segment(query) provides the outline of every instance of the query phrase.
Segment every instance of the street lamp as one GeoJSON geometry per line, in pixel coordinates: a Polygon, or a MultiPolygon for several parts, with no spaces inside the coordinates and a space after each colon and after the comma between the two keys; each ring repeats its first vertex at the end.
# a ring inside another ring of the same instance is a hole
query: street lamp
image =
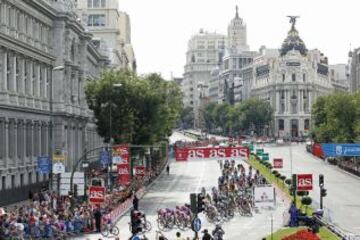
{"type": "MultiPolygon", "coordinates": [[[[53,161],[53,150],[54,146],[53,139],[53,85],[54,73],[57,71],[61,71],[65,69],[65,67],[61,65],[53,68],[52,69],[52,73],[50,81],[49,98],[49,112],[50,116],[49,133],[49,156],[51,160],[51,164],[53,161]]],[[[52,167],[50,170],[50,177],[49,186],[49,190],[53,190],[53,180],[52,167]]]]}
{"type": "MultiPolygon", "coordinates": [[[[112,101],[111,96],[110,94],[109,109],[109,145],[110,153],[107,170],[107,183],[110,188],[112,188],[111,174],[112,166],[112,101]]],[[[119,88],[123,86],[121,83],[114,83],[116,84],[112,84],[111,92],[114,88],[119,88]]]]}

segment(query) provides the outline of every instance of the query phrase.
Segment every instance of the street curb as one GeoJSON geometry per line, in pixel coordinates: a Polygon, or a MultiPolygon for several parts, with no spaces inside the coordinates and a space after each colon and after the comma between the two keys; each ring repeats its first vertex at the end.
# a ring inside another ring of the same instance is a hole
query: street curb
{"type": "MultiPolygon", "coordinates": [[[[144,187],[145,189],[144,188],[144,193],[141,197],[140,199],[141,199],[146,195],[148,191],[155,183],[160,177],[161,176],[164,174],[166,167],[169,162],[169,158],[164,165],[163,169],[157,177],[148,185],[144,187]]],[[[118,219],[115,223],[119,222],[120,218],[127,214],[132,208],[132,206],[130,207],[117,217],[118,219]]]]}

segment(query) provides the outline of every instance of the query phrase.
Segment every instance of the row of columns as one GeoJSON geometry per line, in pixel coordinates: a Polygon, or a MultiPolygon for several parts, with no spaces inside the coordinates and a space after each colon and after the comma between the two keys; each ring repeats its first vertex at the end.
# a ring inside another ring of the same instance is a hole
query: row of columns
{"type": "MultiPolygon", "coordinates": [[[[295,112],[299,113],[310,112],[312,103],[312,90],[298,89],[294,91],[296,95],[297,105],[296,104],[297,111],[295,112]],[[304,103],[306,102],[307,106],[305,109],[304,103]],[[304,96],[306,96],[305,100],[304,96]]],[[[292,104],[291,102],[293,91],[294,90],[288,89],[284,89],[282,90],[276,90],[276,111],[277,113],[281,113],[280,106],[281,101],[284,101],[285,107],[285,113],[291,113],[290,108],[292,104]],[[284,91],[284,98],[282,98],[282,91],[284,91]]]]}
{"type": "Polygon", "coordinates": [[[48,155],[49,133],[49,122],[7,118],[9,119],[2,118],[4,119],[0,119],[0,137],[1,141],[0,150],[0,166],[5,168],[10,167],[16,167],[23,166],[26,164],[34,164],[38,156],[43,156],[48,155]]]}
{"type": "Polygon", "coordinates": [[[25,43],[42,50],[46,52],[49,52],[50,47],[49,47],[52,40],[51,35],[51,27],[40,21],[32,16],[28,13],[22,10],[11,4],[9,4],[7,0],[0,0],[0,31],[22,41],[25,43]]]}
{"type": "Polygon", "coordinates": [[[11,92],[38,98],[48,98],[49,96],[48,91],[50,79],[51,70],[51,66],[40,62],[33,59],[17,53],[13,51],[10,51],[4,48],[0,48],[0,76],[1,74],[0,83],[0,90],[5,91],[9,91],[11,92]]]}

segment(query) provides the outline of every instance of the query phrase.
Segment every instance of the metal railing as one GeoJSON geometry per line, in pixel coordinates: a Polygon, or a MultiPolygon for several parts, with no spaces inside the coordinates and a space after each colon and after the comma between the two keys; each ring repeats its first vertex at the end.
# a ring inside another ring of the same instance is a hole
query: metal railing
{"type": "Polygon", "coordinates": [[[14,203],[24,201],[29,199],[29,194],[30,190],[33,193],[39,192],[45,189],[47,189],[48,185],[48,181],[42,181],[44,182],[35,183],[28,185],[17,187],[10,189],[5,189],[0,191],[0,206],[5,206],[14,203]]]}

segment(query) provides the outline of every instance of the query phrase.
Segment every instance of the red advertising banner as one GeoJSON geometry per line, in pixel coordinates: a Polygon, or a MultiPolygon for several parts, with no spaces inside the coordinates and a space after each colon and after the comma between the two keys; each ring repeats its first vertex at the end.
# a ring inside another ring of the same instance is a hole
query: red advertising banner
{"type": "Polygon", "coordinates": [[[322,145],[318,143],[314,143],[313,146],[313,150],[312,148],[313,154],[314,155],[320,158],[325,159],[325,156],[323,152],[322,145]]]}
{"type": "Polygon", "coordinates": [[[273,161],[273,167],[276,168],[283,168],[283,159],[279,158],[274,158],[273,161]]]}
{"type": "Polygon", "coordinates": [[[145,167],[143,166],[135,166],[135,176],[144,177],[145,175],[145,167]]]}
{"type": "Polygon", "coordinates": [[[118,183],[121,185],[125,185],[129,184],[131,179],[130,170],[129,164],[119,164],[117,165],[118,179],[118,183]]]}
{"type": "Polygon", "coordinates": [[[246,160],[249,156],[249,149],[245,147],[241,146],[239,147],[222,147],[200,148],[177,148],[176,151],[176,160],[179,161],[184,161],[196,159],[235,159],[233,160],[238,159],[246,158],[246,160]]]}
{"type": "Polygon", "coordinates": [[[117,145],[113,147],[112,152],[112,160],[113,164],[129,164],[130,154],[129,148],[128,144],[120,144],[122,145],[117,145]]]}
{"type": "Polygon", "coordinates": [[[313,190],[313,179],[312,174],[297,174],[297,190],[300,191],[308,191],[313,190]]]}
{"type": "Polygon", "coordinates": [[[89,201],[93,204],[99,204],[104,202],[105,200],[105,188],[100,186],[90,186],[89,191],[89,201]]]}

